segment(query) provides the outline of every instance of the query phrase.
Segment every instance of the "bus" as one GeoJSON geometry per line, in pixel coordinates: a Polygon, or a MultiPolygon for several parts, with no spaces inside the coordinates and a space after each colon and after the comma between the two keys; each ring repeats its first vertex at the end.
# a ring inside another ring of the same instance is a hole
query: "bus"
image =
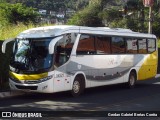
{"type": "Polygon", "coordinates": [[[135,32],[129,29],[102,27],[66,26],[68,25],[56,25],[58,26],[53,26],[33,28],[25,31],[21,33],[14,39],[4,41],[2,47],[2,52],[5,53],[6,46],[8,42],[14,41],[13,48],[11,58],[9,66],[9,83],[11,90],[18,90],[31,92],[52,93],[63,91],[71,91],[72,96],[77,96],[81,94],[84,90],[86,88],[115,84],[123,83],[129,88],[134,88],[136,81],[149,79],[155,77],[157,73],[158,52],[157,47],[157,40],[155,35],[143,33],[135,32]]]}

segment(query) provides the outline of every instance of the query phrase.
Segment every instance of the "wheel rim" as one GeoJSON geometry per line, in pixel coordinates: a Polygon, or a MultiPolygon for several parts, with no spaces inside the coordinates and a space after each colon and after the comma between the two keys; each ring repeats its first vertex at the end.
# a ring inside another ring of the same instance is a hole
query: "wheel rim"
{"type": "Polygon", "coordinates": [[[74,93],[78,93],[80,90],[80,83],[78,81],[74,81],[73,88],[74,93]]]}
{"type": "Polygon", "coordinates": [[[130,84],[132,87],[135,83],[135,77],[132,75],[130,78],[130,84]]]}

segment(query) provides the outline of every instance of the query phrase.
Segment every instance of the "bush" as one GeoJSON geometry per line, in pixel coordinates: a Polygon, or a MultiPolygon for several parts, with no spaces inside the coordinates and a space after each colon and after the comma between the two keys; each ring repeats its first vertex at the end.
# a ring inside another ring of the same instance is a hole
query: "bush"
{"type": "Polygon", "coordinates": [[[19,24],[17,23],[21,22],[25,24],[27,24],[31,22],[33,23],[37,23],[36,22],[38,16],[38,14],[39,13],[35,12],[35,9],[28,7],[25,6],[19,3],[15,4],[4,3],[0,3],[0,26],[3,26],[7,24],[19,24]]]}

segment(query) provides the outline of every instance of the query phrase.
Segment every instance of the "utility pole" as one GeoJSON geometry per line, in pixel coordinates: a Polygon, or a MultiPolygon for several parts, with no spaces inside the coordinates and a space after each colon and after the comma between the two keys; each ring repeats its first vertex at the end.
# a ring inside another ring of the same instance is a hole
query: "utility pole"
{"type": "Polygon", "coordinates": [[[148,29],[148,33],[150,33],[151,35],[152,31],[152,26],[153,18],[152,11],[152,7],[154,3],[154,0],[143,0],[143,3],[145,7],[149,7],[149,20],[148,29]]]}
{"type": "Polygon", "coordinates": [[[152,15],[152,7],[149,7],[149,22],[148,33],[150,33],[151,35],[152,31],[152,21],[153,23],[152,18],[153,20],[152,15]]]}

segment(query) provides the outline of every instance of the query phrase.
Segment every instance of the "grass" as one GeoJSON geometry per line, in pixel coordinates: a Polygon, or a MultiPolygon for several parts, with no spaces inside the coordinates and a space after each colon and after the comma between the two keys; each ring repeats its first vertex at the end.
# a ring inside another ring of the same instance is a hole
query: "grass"
{"type": "Polygon", "coordinates": [[[11,25],[3,26],[0,30],[0,40],[3,40],[16,37],[19,33],[27,29],[32,28],[35,26],[32,24],[30,24],[27,26],[21,23],[17,25],[11,25]]]}
{"type": "Polygon", "coordinates": [[[158,39],[158,48],[160,48],[160,39],[158,39]]]}
{"type": "MultiPolygon", "coordinates": [[[[4,26],[0,28],[0,40],[5,40],[11,38],[15,38],[19,33],[23,31],[31,28],[37,27],[39,26],[36,26],[31,23],[29,25],[25,25],[21,23],[17,24],[19,25],[12,25],[4,26]]],[[[158,39],[158,48],[160,48],[160,39],[158,39]]],[[[45,25],[41,25],[44,26],[48,26],[52,24],[43,24],[45,25]]]]}
{"type": "MultiPolygon", "coordinates": [[[[12,25],[4,26],[0,28],[0,40],[5,40],[11,38],[15,38],[19,33],[23,31],[31,28],[37,27],[39,26],[36,26],[31,23],[29,25],[25,25],[21,23],[17,24],[19,25],[12,25]]],[[[52,24],[43,24],[45,25],[41,25],[44,26],[48,26],[52,24]]]]}

